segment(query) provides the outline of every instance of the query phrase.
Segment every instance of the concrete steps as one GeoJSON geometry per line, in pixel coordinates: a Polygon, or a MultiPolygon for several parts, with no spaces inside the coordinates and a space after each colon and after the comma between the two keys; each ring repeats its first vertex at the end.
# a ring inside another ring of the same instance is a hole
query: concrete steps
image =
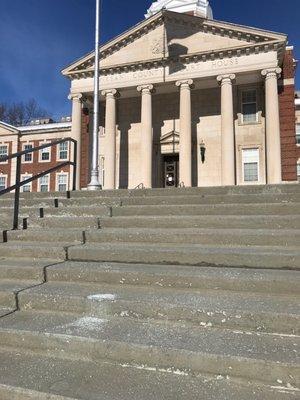
{"type": "Polygon", "coordinates": [[[297,351],[299,344],[299,338],[292,336],[285,336],[268,334],[256,333],[248,334],[244,332],[208,327],[199,328],[181,323],[159,322],[136,320],[128,318],[110,318],[106,316],[60,314],[52,313],[23,312],[17,313],[3,320],[0,330],[0,344],[7,349],[11,348],[15,350],[21,345],[32,352],[50,354],[54,357],[66,359],[83,359],[97,362],[103,358],[121,363],[144,365],[166,369],[171,366],[175,369],[188,371],[192,374],[206,374],[229,375],[235,378],[248,379],[266,384],[275,385],[278,380],[284,382],[285,386],[299,386],[300,369],[297,351]]]}
{"type": "MultiPolygon", "coordinates": [[[[300,319],[299,304],[300,282],[300,185],[295,185],[139,190],[134,191],[72,192],[70,199],[61,194],[22,195],[22,212],[28,215],[28,230],[7,232],[8,243],[0,243],[0,399],[99,400],[99,392],[104,400],[188,399],[219,400],[298,399],[300,391],[300,319]],[[39,207],[44,207],[44,218],[39,218],[39,207]]],[[[8,219],[11,212],[11,198],[6,196],[0,202],[0,214],[8,219]]]]}
{"type": "Polygon", "coordinates": [[[101,393],[101,400],[110,400],[114,399],[127,400],[148,400],[159,399],[170,400],[187,398],[191,400],[198,400],[200,392],[203,399],[212,400],[252,400],[256,399],[265,400],[293,400],[297,399],[297,393],[291,389],[285,388],[278,383],[273,387],[265,385],[249,383],[242,383],[236,380],[228,379],[224,376],[205,375],[191,376],[186,372],[174,369],[167,370],[153,367],[129,365],[125,363],[119,363],[104,361],[93,362],[80,359],[80,363],[69,360],[49,358],[44,355],[38,355],[27,353],[21,355],[15,351],[1,350],[0,357],[3,361],[0,365],[0,395],[2,400],[73,400],[77,399],[86,400],[99,400],[99,393],[101,393]],[[86,372],[86,378],[82,380],[82,371],[86,372]]]}
{"type": "Polygon", "coordinates": [[[224,266],[263,268],[294,269],[299,269],[300,263],[300,253],[299,246],[286,249],[282,247],[270,246],[230,246],[212,245],[161,243],[157,244],[123,242],[121,243],[114,242],[108,243],[95,244],[91,243],[79,246],[70,247],[68,251],[68,259],[75,261],[103,261],[160,264],[201,265],[224,266]]]}

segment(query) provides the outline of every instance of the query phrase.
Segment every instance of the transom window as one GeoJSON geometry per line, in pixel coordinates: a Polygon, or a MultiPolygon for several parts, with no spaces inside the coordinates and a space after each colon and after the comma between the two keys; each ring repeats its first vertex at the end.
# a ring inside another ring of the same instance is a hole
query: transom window
{"type": "Polygon", "coordinates": [[[7,178],[6,176],[0,176],[0,191],[4,190],[5,188],[6,190],[7,178]]]}
{"type": "MultiPolygon", "coordinates": [[[[21,191],[25,193],[26,192],[31,192],[32,190],[32,184],[31,182],[26,184],[21,187],[21,191]]],[[[32,177],[32,174],[25,174],[21,176],[21,182],[22,182],[32,177]]]]}
{"type": "MultiPolygon", "coordinates": [[[[46,162],[50,161],[50,147],[46,147],[48,148],[41,149],[40,152],[40,161],[46,162]]],[[[41,142],[40,145],[42,145],[46,144],[45,142],[41,142]]]]}
{"type": "MultiPolygon", "coordinates": [[[[8,156],[8,145],[0,145],[0,163],[2,158],[3,157],[8,156]]],[[[1,161],[4,163],[8,162],[7,161],[7,160],[5,161],[1,161]]]]}
{"type": "Polygon", "coordinates": [[[250,90],[246,90],[242,92],[242,119],[243,123],[253,123],[257,122],[257,92],[254,88],[250,90]]]}
{"type": "Polygon", "coordinates": [[[58,145],[58,156],[59,160],[67,160],[68,158],[68,142],[63,142],[58,145]]]}
{"type": "MultiPolygon", "coordinates": [[[[27,163],[33,162],[32,161],[33,153],[28,153],[23,156],[23,161],[27,163]]],[[[24,144],[23,146],[23,150],[29,150],[33,148],[33,145],[31,144],[24,144]]]]}
{"type": "Polygon", "coordinates": [[[42,192],[48,192],[49,190],[49,175],[46,175],[42,177],[39,180],[39,191],[42,192]]]}
{"type": "Polygon", "coordinates": [[[296,124],[296,141],[297,145],[300,145],[300,124],[296,124]]]}
{"type": "Polygon", "coordinates": [[[59,192],[66,192],[67,190],[68,179],[68,175],[64,173],[62,174],[58,174],[57,177],[57,188],[59,192]]]}
{"type": "Polygon", "coordinates": [[[259,180],[259,149],[257,148],[254,148],[250,149],[246,149],[242,150],[243,170],[243,174],[244,182],[258,182],[259,180]]]}

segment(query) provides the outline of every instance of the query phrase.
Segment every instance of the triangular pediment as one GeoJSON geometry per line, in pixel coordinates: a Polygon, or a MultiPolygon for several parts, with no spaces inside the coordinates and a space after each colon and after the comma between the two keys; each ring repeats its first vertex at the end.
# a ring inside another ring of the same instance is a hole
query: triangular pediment
{"type": "MultiPolygon", "coordinates": [[[[126,68],[136,65],[164,61],[164,62],[181,57],[187,57],[199,54],[220,53],[242,49],[261,51],[273,50],[285,45],[286,41],[286,35],[238,25],[167,11],[162,11],[137,25],[128,31],[105,44],[101,48],[101,69],[106,70],[118,68],[126,68]]],[[[92,76],[94,68],[94,52],[86,56],[62,71],[64,75],[72,77],[92,76]]]]}
{"type": "Polygon", "coordinates": [[[2,121],[0,121],[0,135],[5,135],[18,134],[18,132],[19,132],[17,128],[13,126],[2,121]]]}
{"type": "Polygon", "coordinates": [[[162,144],[179,143],[179,140],[180,136],[179,132],[173,130],[173,131],[167,133],[161,136],[160,143],[162,144]]]}

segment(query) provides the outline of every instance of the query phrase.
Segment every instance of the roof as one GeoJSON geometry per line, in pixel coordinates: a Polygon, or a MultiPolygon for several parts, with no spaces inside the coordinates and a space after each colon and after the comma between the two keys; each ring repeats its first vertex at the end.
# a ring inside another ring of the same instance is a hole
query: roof
{"type": "Polygon", "coordinates": [[[62,129],[66,129],[71,128],[72,124],[71,122],[65,122],[61,123],[54,123],[37,125],[33,125],[23,126],[18,128],[20,132],[28,132],[45,130],[62,129]]]}

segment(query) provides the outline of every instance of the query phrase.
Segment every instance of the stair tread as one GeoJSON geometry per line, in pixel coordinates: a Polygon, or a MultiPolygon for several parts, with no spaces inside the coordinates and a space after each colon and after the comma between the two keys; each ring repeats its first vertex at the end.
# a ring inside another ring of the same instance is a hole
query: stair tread
{"type": "Polygon", "coordinates": [[[5,395],[4,400],[8,400],[12,398],[13,393],[19,393],[21,399],[46,400],[99,400],[99,393],[101,393],[101,400],[150,400],[157,399],[172,400],[177,399],[198,400],[200,392],[202,400],[254,400],[258,398],[262,400],[296,400],[297,391],[278,386],[273,388],[268,386],[251,384],[246,382],[242,383],[219,376],[200,376],[194,377],[178,370],[160,370],[142,365],[132,365],[109,362],[104,360],[96,363],[82,360],[78,363],[72,361],[19,352],[0,350],[0,394],[5,395]]]}
{"type": "MultiPolygon", "coordinates": [[[[233,292],[218,290],[203,290],[185,289],[163,288],[157,285],[157,288],[149,287],[135,287],[123,285],[102,284],[83,284],[59,282],[49,282],[45,284],[32,289],[23,294],[27,297],[43,296],[48,299],[57,297],[57,301],[63,301],[64,298],[74,298],[78,297],[90,305],[96,310],[97,308],[101,309],[101,305],[107,301],[125,301],[150,303],[157,306],[162,305],[172,307],[184,307],[206,312],[211,312],[226,315],[230,313],[235,315],[239,313],[259,313],[290,314],[300,317],[299,296],[291,295],[266,294],[233,292]]],[[[120,281],[125,283],[125,279],[120,281]]]]}
{"type": "Polygon", "coordinates": [[[139,346],[169,350],[184,351],[225,357],[261,360],[268,362],[281,363],[300,367],[300,359],[298,353],[300,342],[300,336],[237,331],[208,327],[192,327],[183,323],[171,324],[166,321],[162,322],[146,321],[138,321],[127,318],[120,318],[104,316],[96,316],[92,314],[83,314],[79,315],[30,312],[17,312],[0,321],[0,332],[9,332],[9,336],[15,333],[21,335],[27,334],[51,336],[71,339],[76,337],[82,340],[97,341],[108,343],[121,342],[134,347],[139,346]]]}

